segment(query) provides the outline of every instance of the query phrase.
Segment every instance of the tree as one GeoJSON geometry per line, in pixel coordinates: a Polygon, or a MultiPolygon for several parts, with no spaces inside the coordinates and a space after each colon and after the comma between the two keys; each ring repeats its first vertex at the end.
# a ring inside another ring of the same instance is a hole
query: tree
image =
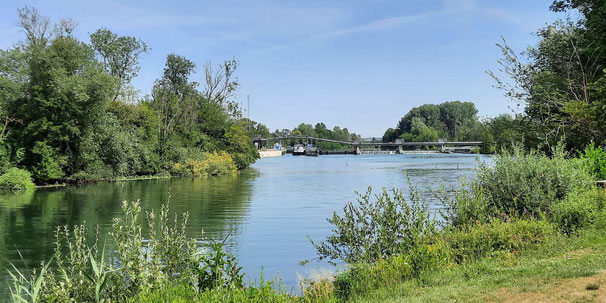
{"type": "Polygon", "coordinates": [[[331,131],[328,129],[327,128],[325,124],[321,122],[319,122],[314,126],[314,130],[316,135],[321,138],[329,138],[331,135],[331,131]]]}
{"type": "Polygon", "coordinates": [[[311,124],[308,124],[302,123],[298,125],[293,131],[298,130],[302,136],[316,137],[316,135],[315,130],[311,124]]]}
{"type": "Polygon", "coordinates": [[[233,124],[227,130],[225,134],[224,141],[227,152],[231,154],[236,164],[239,169],[245,168],[259,158],[258,151],[252,143],[250,136],[248,136],[243,128],[239,125],[233,124]]]}
{"type": "Polygon", "coordinates": [[[233,118],[241,114],[237,103],[231,100],[239,86],[238,79],[233,76],[237,68],[237,61],[234,59],[231,60],[227,60],[216,69],[213,68],[210,62],[205,65],[205,83],[206,85],[202,95],[204,99],[217,104],[226,109],[233,118]]]}
{"type": "Polygon", "coordinates": [[[58,166],[62,167],[68,175],[82,169],[82,143],[86,133],[97,126],[107,107],[110,95],[115,87],[115,80],[98,68],[89,46],[68,35],[61,35],[51,40],[48,45],[41,44],[41,38],[34,39],[34,44],[30,43],[26,45],[28,68],[28,81],[24,94],[7,106],[10,116],[22,121],[23,127],[13,129],[11,135],[12,141],[18,141],[26,152],[21,164],[34,168],[33,172],[36,179],[43,181],[61,177],[58,166]]]}
{"type": "Polygon", "coordinates": [[[538,35],[540,39],[537,45],[531,48],[524,54],[518,54],[504,42],[498,45],[503,53],[500,72],[510,79],[504,81],[494,73],[490,73],[496,81],[498,88],[503,89],[506,95],[524,106],[524,113],[529,129],[525,138],[532,133],[535,135],[533,139],[548,152],[555,145],[563,141],[570,150],[580,150],[591,141],[604,142],[606,135],[600,126],[606,122],[600,118],[601,107],[596,105],[601,103],[599,91],[600,81],[604,76],[605,56],[604,47],[606,23],[603,18],[605,10],[602,1],[579,0],[581,1],[554,1],[551,8],[556,11],[578,9],[584,16],[575,22],[570,20],[559,20],[539,30],[538,35]]]}
{"type": "Polygon", "coordinates": [[[152,93],[152,99],[150,103],[157,112],[160,123],[159,136],[159,150],[162,157],[166,157],[166,152],[170,142],[176,130],[188,115],[192,114],[195,105],[197,94],[196,87],[198,84],[189,80],[189,78],[193,72],[195,67],[194,63],[184,57],[173,54],[168,54],[162,78],[156,81],[152,93]]]}
{"type": "Polygon", "coordinates": [[[382,142],[386,143],[393,142],[394,142],[397,137],[398,137],[398,133],[396,129],[390,128],[388,128],[385,132],[382,138],[382,142]]]}
{"type": "Polygon", "coordinates": [[[29,47],[38,48],[46,46],[50,39],[51,39],[52,29],[51,23],[49,18],[41,16],[35,8],[25,7],[17,10],[18,14],[18,26],[22,29],[26,36],[26,40],[29,47]]]}
{"type": "Polygon", "coordinates": [[[101,59],[104,68],[107,73],[119,79],[119,86],[114,97],[114,101],[123,91],[124,87],[129,84],[133,77],[135,77],[140,69],[138,61],[141,55],[148,50],[147,46],[142,40],[127,36],[119,36],[107,29],[102,28],[90,35],[91,45],[101,59]]]}
{"type": "MultiPolygon", "coordinates": [[[[478,120],[477,116],[478,112],[474,104],[470,102],[451,101],[449,102],[445,102],[439,105],[440,111],[440,120],[445,126],[445,130],[448,134],[449,139],[458,140],[457,136],[461,128],[471,128],[478,120]]],[[[428,124],[431,126],[435,127],[435,125],[428,124]]]]}
{"type": "Polygon", "coordinates": [[[117,35],[103,28],[92,34],[90,45],[71,36],[76,23],[68,19],[53,23],[34,9],[19,9],[19,25],[25,34],[25,41],[12,48],[0,51],[0,173],[13,166],[23,167],[32,172],[36,182],[44,183],[59,179],[80,180],[112,178],[118,176],[153,174],[172,166],[178,161],[199,160],[206,157],[208,152],[228,151],[241,169],[254,162],[258,155],[250,137],[255,134],[270,136],[267,127],[260,123],[238,119],[232,98],[238,86],[234,73],[236,68],[235,60],[227,61],[215,73],[209,66],[206,70],[206,86],[203,92],[197,90],[198,84],[190,79],[195,67],[193,62],[174,54],[168,55],[162,77],[155,82],[150,97],[135,103],[122,102],[117,96],[126,94],[139,69],[138,59],[148,49],[143,41],[132,37],[117,35]]]}
{"type": "Polygon", "coordinates": [[[398,123],[396,128],[398,136],[406,132],[411,132],[412,126],[412,120],[414,117],[418,117],[422,118],[429,125],[435,127],[439,129],[443,127],[440,124],[441,115],[440,106],[432,104],[424,104],[420,106],[412,108],[398,123]]]}
{"type": "Polygon", "coordinates": [[[479,139],[480,133],[477,128],[481,125],[477,116],[478,112],[473,102],[450,101],[439,104],[424,104],[418,107],[414,107],[400,119],[395,130],[388,129],[383,137],[383,142],[392,142],[396,138],[400,138],[410,141],[427,141],[422,139],[443,138],[445,137],[451,140],[474,140],[479,139]]]}

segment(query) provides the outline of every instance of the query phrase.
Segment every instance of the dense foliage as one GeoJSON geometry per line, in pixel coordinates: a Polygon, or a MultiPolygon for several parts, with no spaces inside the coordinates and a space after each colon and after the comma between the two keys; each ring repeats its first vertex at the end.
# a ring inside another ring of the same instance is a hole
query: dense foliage
{"type": "Polygon", "coordinates": [[[168,54],[162,76],[157,80],[149,97],[140,98],[130,83],[139,70],[138,58],[149,50],[145,43],[133,37],[119,36],[106,29],[101,29],[90,35],[90,44],[72,36],[75,24],[67,19],[54,25],[34,9],[19,9],[19,25],[26,35],[26,39],[10,49],[0,50],[0,118],[3,122],[0,134],[0,173],[11,167],[27,168],[39,184],[58,180],[106,179],[121,176],[155,174],[191,158],[202,158],[208,153],[226,151],[234,160],[237,168],[245,168],[259,157],[251,139],[252,129],[240,121],[241,113],[232,98],[239,84],[233,75],[238,65],[235,60],[226,61],[216,69],[209,64],[205,66],[205,84],[202,90],[198,89],[199,84],[191,79],[196,67],[195,63],[179,55],[168,54]]]}
{"type": "Polygon", "coordinates": [[[583,153],[581,153],[581,158],[587,161],[591,174],[596,178],[600,180],[606,180],[606,149],[601,146],[596,146],[594,142],[593,142],[586,147],[583,153]]]}
{"type": "Polygon", "coordinates": [[[31,174],[27,171],[21,169],[15,168],[9,168],[4,174],[0,175],[0,190],[21,190],[34,189],[35,185],[32,180],[31,174]]]}
{"type": "Polygon", "coordinates": [[[487,222],[494,217],[516,218],[518,217],[531,218],[551,216],[553,206],[569,197],[571,194],[585,191],[591,188],[593,183],[584,161],[576,158],[567,159],[564,151],[560,148],[553,151],[551,157],[536,151],[525,152],[517,147],[513,152],[497,155],[492,164],[481,163],[477,170],[477,176],[468,186],[456,191],[454,199],[447,198],[443,201],[446,206],[445,218],[453,225],[459,226],[474,222],[487,222]]]}
{"type": "Polygon", "coordinates": [[[591,178],[584,161],[576,158],[565,158],[562,148],[552,151],[552,157],[536,151],[525,152],[518,148],[515,152],[498,155],[492,164],[479,166],[477,177],[467,186],[443,197],[444,209],[442,228],[438,229],[435,224],[418,206],[414,197],[410,206],[400,206],[401,194],[397,191],[390,195],[384,192],[373,201],[363,195],[358,204],[348,203],[342,216],[336,214],[329,220],[334,226],[333,233],[320,245],[314,244],[320,258],[329,257],[354,263],[345,270],[336,274],[331,280],[309,281],[306,295],[318,297],[322,302],[355,300],[357,296],[370,294],[374,289],[394,287],[406,281],[419,281],[437,271],[468,264],[491,257],[509,258],[521,252],[558,241],[585,230],[599,229],[603,233],[602,217],[606,214],[606,194],[592,186],[591,178]],[[407,226],[404,233],[399,230],[399,226],[407,226]],[[372,255],[365,252],[381,252],[372,255]]]}
{"type": "Polygon", "coordinates": [[[447,139],[453,141],[467,141],[480,140],[485,127],[479,120],[477,115],[478,111],[473,103],[469,102],[452,101],[439,104],[426,104],[413,108],[405,115],[401,119],[398,123],[396,128],[389,128],[385,133],[383,137],[383,142],[393,142],[399,138],[406,141],[425,142],[434,142],[440,139],[447,139]]]}
{"type": "Polygon", "coordinates": [[[539,30],[536,34],[540,39],[537,45],[531,47],[524,53],[518,54],[508,46],[505,40],[499,45],[504,57],[499,61],[501,68],[499,72],[489,73],[497,80],[497,87],[503,89],[506,95],[524,106],[520,118],[526,126],[522,133],[525,145],[529,148],[538,147],[548,152],[557,143],[563,141],[569,150],[581,150],[592,141],[602,145],[606,143],[606,79],[605,75],[606,59],[606,7],[603,0],[558,0],[553,2],[551,9],[558,12],[578,11],[580,16],[577,20],[559,20],[539,30]]]}

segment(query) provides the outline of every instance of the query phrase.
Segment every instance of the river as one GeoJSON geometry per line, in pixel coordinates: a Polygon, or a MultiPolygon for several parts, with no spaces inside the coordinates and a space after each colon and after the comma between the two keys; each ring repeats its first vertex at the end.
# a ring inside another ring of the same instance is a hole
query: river
{"type": "MultiPolygon", "coordinates": [[[[296,157],[288,155],[282,157],[261,159],[237,176],[205,179],[181,178],[112,182],[44,189],[26,193],[0,193],[0,293],[0,297],[6,297],[8,275],[5,270],[10,262],[23,270],[36,266],[52,257],[54,245],[54,233],[58,225],[74,225],[85,221],[90,228],[99,225],[104,235],[111,226],[113,217],[120,215],[121,200],[140,200],[143,211],[158,209],[170,196],[171,210],[190,213],[189,236],[198,237],[203,229],[206,236],[218,239],[228,237],[228,249],[235,254],[248,279],[258,279],[262,270],[266,279],[275,278],[278,273],[288,290],[297,292],[297,274],[306,275],[312,270],[333,269],[327,263],[313,261],[304,266],[298,265],[301,260],[312,259],[317,255],[307,237],[320,241],[330,234],[332,226],[325,220],[335,211],[340,212],[347,202],[355,200],[355,191],[365,192],[368,185],[379,191],[382,187],[408,188],[407,177],[423,191],[444,186],[448,189],[458,185],[462,179],[472,177],[478,159],[487,159],[482,156],[457,154],[410,154],[406,155],[342,155],[311,157],[296,157]]],[[[426,195],[434,210],[440,207],[428,191],[426,195]]]]}

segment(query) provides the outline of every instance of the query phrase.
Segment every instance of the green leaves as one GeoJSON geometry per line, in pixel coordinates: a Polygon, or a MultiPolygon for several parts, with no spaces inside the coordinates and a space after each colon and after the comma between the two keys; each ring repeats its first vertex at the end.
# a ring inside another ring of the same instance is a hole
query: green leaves
{"type": "Polygon", "coordinates": [[[335,213],[327,220],[334,226],[333,233],[323,242],[318,244],[311,240],[318,253],[320,259],[326,258],[342,260],[349,263],[353,263],[362,261],[371,262],[405,252],[432,236],[436,231],[436,225],[429,213],[427,206],[420,200],[415,188],[411,188],[409,194],[410,199],[406,200],[401,190],[395,189],[389,191],[385,189],[373,198],[370,186],[365,194],[358,194],[358,204],[349,203],[344,207],[342,216],[335,213]]]}
{"type": "Polygon", "coordinates": [[[589,167],[590,172],[596,179],[601,180],[606,179],[606,149],[601,146],[596,146],[594,141],[585,148],[584,153],[581,154],[581,158],[585,160],[589,167]]]}

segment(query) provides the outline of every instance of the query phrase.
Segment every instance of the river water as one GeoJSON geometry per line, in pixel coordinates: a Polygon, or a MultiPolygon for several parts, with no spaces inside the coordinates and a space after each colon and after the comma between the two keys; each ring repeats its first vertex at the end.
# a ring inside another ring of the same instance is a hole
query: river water
{"type": "MultiPolygon", "coordinates": [[[[313,270],[334,269],[327,263],[313,261],[304,266],[299,265],[299,261],[316,257],[315,251],[307,237],[320,241],[330,234],[332,226],[325,220],[335,211],[340,212],[345,204],[356,199],[355,190],[364,193],[369,185],[377,191],[384,187],[408,188],[407,176],[421,190],[456,187],[461,180],[471,178],[478,160],[488,159],[481,156],[456,154],[410,154],[406,155],[342,155],[311,157],[296,157],[288,155],[282,157],[261,159],[237,176],[205,179],[180,178],[100,183],[39,190],[26,193],[0,193],[0,297],[6,297],[8,275],[5,269],[12,263],[22,270],[38,266],[42,260],[50,259],[53,253],[55,228],[60,225],[76,225],[84,221],[91,229],[99,225],[104,235],[111,226],[112,218],[120,215],[122,200],[140,200],[143,211],[156,210],[170,197],[171,210],[190,213],[189,235],[198,238],[202,229],[207,237],[218,239],[227,238],[228,249],[235,254],[248,279],[258,279],[262,270],[266,279],[280,277],[288,290],[297,292],[298,274],[305,276],[313,270]]],[[[433,210],[440,207],[428,191],[426,196],[433,210]]]]}

